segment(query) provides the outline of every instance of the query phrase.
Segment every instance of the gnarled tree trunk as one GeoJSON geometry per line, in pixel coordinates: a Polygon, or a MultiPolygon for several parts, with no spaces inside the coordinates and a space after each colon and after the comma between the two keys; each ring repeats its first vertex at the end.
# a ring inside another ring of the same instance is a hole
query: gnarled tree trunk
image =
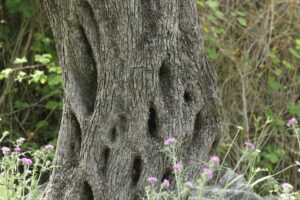
{"type": "Polygon", "coordinates": [[[197,15],[195,0],[174,0],[170,1],[154,0],[45,0],[46,5],[55,38],[63,72],[65,94],[63,114],[56,156],[56,165],[47,188],[45,199],[52,200],[78,200],[93,199],[97,200],[128,199],[140,199],[146,184],[146,178],[150,175],[162,178],[170,175],[170,164],[160,152],[164,140],[170,136],[175,136],[184,142],[178,150],[178,155],[187,168],[187,176],[192,177],[200,172],[201,162],[206,160],[212,145],[219,132],[219,123],[215,103],[216,99],[214,75],[205,57],[197,15]]]}

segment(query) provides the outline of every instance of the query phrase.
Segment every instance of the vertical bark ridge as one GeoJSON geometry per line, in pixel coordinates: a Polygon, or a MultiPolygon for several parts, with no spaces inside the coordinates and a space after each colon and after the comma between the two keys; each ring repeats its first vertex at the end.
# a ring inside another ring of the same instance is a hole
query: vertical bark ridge
{"type": "Polygon", "coordinates": [[[74,111],[79,119],[80,122],[93,113],[96,98],[97,90],[97,68],[95,58],[93,55],[91,44],[90,44],[84,29],[82,26],[76,23],[70,25],[68,30],[71,31],[67,34],[74,35],[66,38],[64,56],[66,59],[66,65],[68,72],[67,77],[65,80],[66,88],[69,92],[69,96],[68,98],[74,111]],[[72,37],[76,37],[77,41],[69,39],[72,37]],[[77,47],[75,51],[75,47],[77,47]]]}

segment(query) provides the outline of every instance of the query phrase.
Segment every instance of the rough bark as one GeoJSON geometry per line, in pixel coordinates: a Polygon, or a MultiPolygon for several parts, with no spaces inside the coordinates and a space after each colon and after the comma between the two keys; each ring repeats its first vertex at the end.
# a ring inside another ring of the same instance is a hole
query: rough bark
{"type": "Polygon", "coordinates": [[[47,188],[46,200],[82,200],[140,199],[146,184],[146,178],[150,175],[162,178],[170,175],[170,163],[159,151],[162,147],[163,141],[171,135],[185,142],[178,148],[178,155],[188,169],[187,176],[192,177],[199,173],[203,161],[207,159],[213,143],[219,132],[219,121],[215,104],[216,100],[214,74],[205,57],[197,15],[195,0],[173,0],[169,1],[155,0],[46,0],[45,3],[52,27],[63,72],[65,94],[63,114],[56,155],[56,165],[47,188]]]}

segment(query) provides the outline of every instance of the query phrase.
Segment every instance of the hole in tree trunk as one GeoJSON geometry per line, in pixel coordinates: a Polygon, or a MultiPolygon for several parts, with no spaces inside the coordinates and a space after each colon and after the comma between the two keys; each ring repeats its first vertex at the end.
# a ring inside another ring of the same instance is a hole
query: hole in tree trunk
{"type": "Polygon", "coordinates": [[[110,150],[108,147],[104,149],[103,153],[102,157],[103,155],[103,165],[104,171],[106,171],[108,164],[110,154],[110,150]]]}
{"type": "Polygon", "coordinates": [[[192,101],[192,96],[190,92],[189,91],[185,91],[184,94],[184,101],[187,103],[191,103],[192,101]]]}
{"type": "Polygon", "coordinates": [[[149,110],[148,128],[149,135],[152,137],[157,137],[157,126],[156,111],[152,104],[151,103],[149,110]]]}
{"type": "Polygon", "coordinates": [[[89,182],[84,182],[82,196],[81,200],[94,200],[93,192],[91,186],[87,183],[89,182]]]}
{"type": "Polygon", "coordinates": [[[71,138],[70,137],[71,143],[71,156],[75,161],[74,165],[78,165],[79,164],[79,160],[81,148],[81,143],[82,137],[81,128],[79,123],[75,115],[71,115],[71,126],[73,130],[73,134],[71,138]]]}
{"type": "Polygon", "coordinates": [[[202,131],[204,121],[203,120],[201,111],[199,111],[196,116],[194,127],[193,140],[194,141],[196,141],[200,139],[201,135],[201,129],[202,131]]]}
{"type": "Polygon", "coordinates": [[[171,96],[172,82],[172,75],[170,67],[167,65],[166,61],[163,61],[163,62],[160,69],[159,76],[160,88],[163,96],[168,102],[168,98],[172,97],[171,96]]]}
{"type": "Polygon", "coordinates": [[[133,185],[137,185],[138,181],[139,181],[142,170],[142,161],[140,156],[136,156],[133,162],[132,177],[132,183],[133,185]]]}
{"type": "Polygon", "coordinates": [[[138,194],[134,194],[133,200],[138,200],[142,199],[140,195],[138,194]]]}
{"type": "Polygon", "coordinates": [[[210,154],[209,152],[210,156],[216,149],[220,141],[220,138],[218,137],[216,138],[215,138],[213,143],[211,147],[210,154]]]}
{"type": "Polygon", "coordinates": [[[84,49],[82,50],[83,52],[83,61],[85,61],[85,74],[80,74],[83,75],[79,77],[75,80],[78,82],[78,89],[80,93],[82,99],[88,115],[90,115],[93,111],[96,98],[97,88],[97,75],[96,58],[94,55],[91,45],[88,39],[84,29],[82,26],[79,26],[79,31],[83,45],[84,49]]]}
{"type": "Polygon", "coordinates": [[[171,181],[172,172],[171,169],[166,169],[166,170],[162,177],[161,182],[165,181],[163,180],[166,179],[170,181],[171,181]]]}
{"type": "Polygon", "coordinates": [[[111,132],[111,137],[110,138],[111,142],[114,142],[116,140],[117,134],[116,127],[113,127],[112,131],[111,132]]]}

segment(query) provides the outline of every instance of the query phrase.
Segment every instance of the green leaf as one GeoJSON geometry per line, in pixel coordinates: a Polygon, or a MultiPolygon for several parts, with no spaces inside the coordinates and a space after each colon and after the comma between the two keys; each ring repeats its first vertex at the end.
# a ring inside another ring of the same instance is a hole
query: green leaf
{"type": "Polygon", "coordinates": [[[219,4],[217,1],[209,0],[207,1],[206,2],[206,3],[208,6],[209,7],[212,9],[214,9],[218,8],[219,4]]]}
{"type": "Polygon", "coordinates": [[[295,41],[296,45],[296,49],[300,49],[300,39],[296,39],[295,41]]]}
{"type": "Polygon", "coordinates": [[[49,122],[45,120],[41,120],[43,121],[39,121],[36,125],[37,130],[38,129],[46,127],[49,125],[49,122]]]}
{"type": "Polygon", "coordinates": [[[289,48],[289,51],[295,58],[300,59],[300,55],[295,49],[291,48],[289,48]]]}
{"type": "Polygon", "coordinates": [[[46,65],[50,63],[52,58],[52,55],[50,54],[45,54],[41,55],[37,54],[36,56],[35,54],[35,61],[41,64],[46,65]]]}
{"type": "Polygon", "coordinates": [[[274,77],[269,77],[268,80],[268,85],[271,89],[272,90],[278,90],[284,87],[283,86],[280,82],[279,82],[274,79],[274,77]]]}
{"type": "Polygon", "coordinates": [[[242,26],[247,26],[247,22],[244,18],[240,17],[237,18],[239,22],[242,26]]]}
{"type": "Polygon", "coordinates": [[[13,70],[11,68],[7,68],[3,70],[0,72],[0,80],[4,79],[9,77],[9,76],[12,72],[13,70]]]}
{"type": "Polygon", "coordinates": [[[223,13],[217,10],[215,12],[216,17],[222,20],[226,19],[225,18],[223,13]]]}
{"type": "Polygon", "coordinates": [[[16,81],[21,82],[23,82],[21,81],[25,79],[27,74],[25,73],[27,72],[20,71],[15,79],[16,81]]]}
{"type": "Polygon", "coordinates": [[[276,52],[270,51],[268,54],[268,56],[271,60],[273,64],[279,64],[280,62],[280,60],[275,53],[276,52]]]}
{"type": "Polygon", "coordinates": [[[291,71],[294,70],[295,70],[295,68],[292,64],[285,60],[283,60],[282,63],[285,67],[286,69],[291,71]]]}
{"type": "Polygon", "coordinates": [[[57,75],[53,75],[55,76],[49,76],[48,79],[48,85],[51,86],[60,85],[62,82],[62,77],[57,75]]]}
{"type": "Polygon", "coordinates": [[[290,102],[288,102],[286,106],[286,107],[288,111],[291,115],[295,115],[299,117],[300,117],[300,107],[295,105],[290,102]]]}
{"type": "Polygon", "coordinates": [[[245,13],[237,10],[236,13],[237,15],[241,16],[245,16],[245,13]]]}
{"type": "Polygon", "coordinates": [[[23,58],[16,58],[14,62],[12,63],[15,64],[23,64],[27,62],[28,62],[26,57],[21,57],[23,58]]]}
{"type": "Polygon", "coordinates": [[[285,123],[282,118],[278,115],[274,114],[272,111],[268,110],[266,113],[266,116],[272,120],[272,124],[278,127],[282,127],[286,124],[285,123]]]}
{"type": "Polygon", "coordinates": [[[282,70],[280,68],[276,68],[275,70],[275,74],[278,76],[280,76],[282,74],[282,70]]]}
{"type": "Polygon", "coordinates": [[[31,106],[26,102],[24,102],[22,101],[16,100],[14,103],[15,107],[19,109],[29,108],[27,107],[31,106]]]}
{"type": "Polygon", "coordinates": [[[43,84],[47,81],[47,77],[45,75],[43,71],[38,70],[34,70],[34,73],[32,74],[30,74],[31,80],[30,78],[29,83],[34,82],[34,83],[38,83],[39,82],[43,84]]]}
{"type": "Polygon", "coordinates": [[[52,65],[50,65],[47,67],[49,72],[53,72],[60,75],[62,73],[61,68],[62,67],[57,66],[50,64],[52,65]]]}
{"type": "Polygon", "coordinates": [[[206,50],[208,55],[211,60],[217,60],[219,56],[215,49],[207,48],[206,50]]]}
{"type": "Polygon", "coordinates": [[[60,102],[54,101],[48,101],[46,105],[46,108],[52,110],[56,109],[59,105],[60,107],[60,102]]]}
{"type": "Polygon", "coordinates": [[[271,153],[267,153],[266,152],[262,153],[263,156],[264,157],[270,161],[270,162],[274,164],[278,162],[279,158],[275,155],[271,153]]]}

